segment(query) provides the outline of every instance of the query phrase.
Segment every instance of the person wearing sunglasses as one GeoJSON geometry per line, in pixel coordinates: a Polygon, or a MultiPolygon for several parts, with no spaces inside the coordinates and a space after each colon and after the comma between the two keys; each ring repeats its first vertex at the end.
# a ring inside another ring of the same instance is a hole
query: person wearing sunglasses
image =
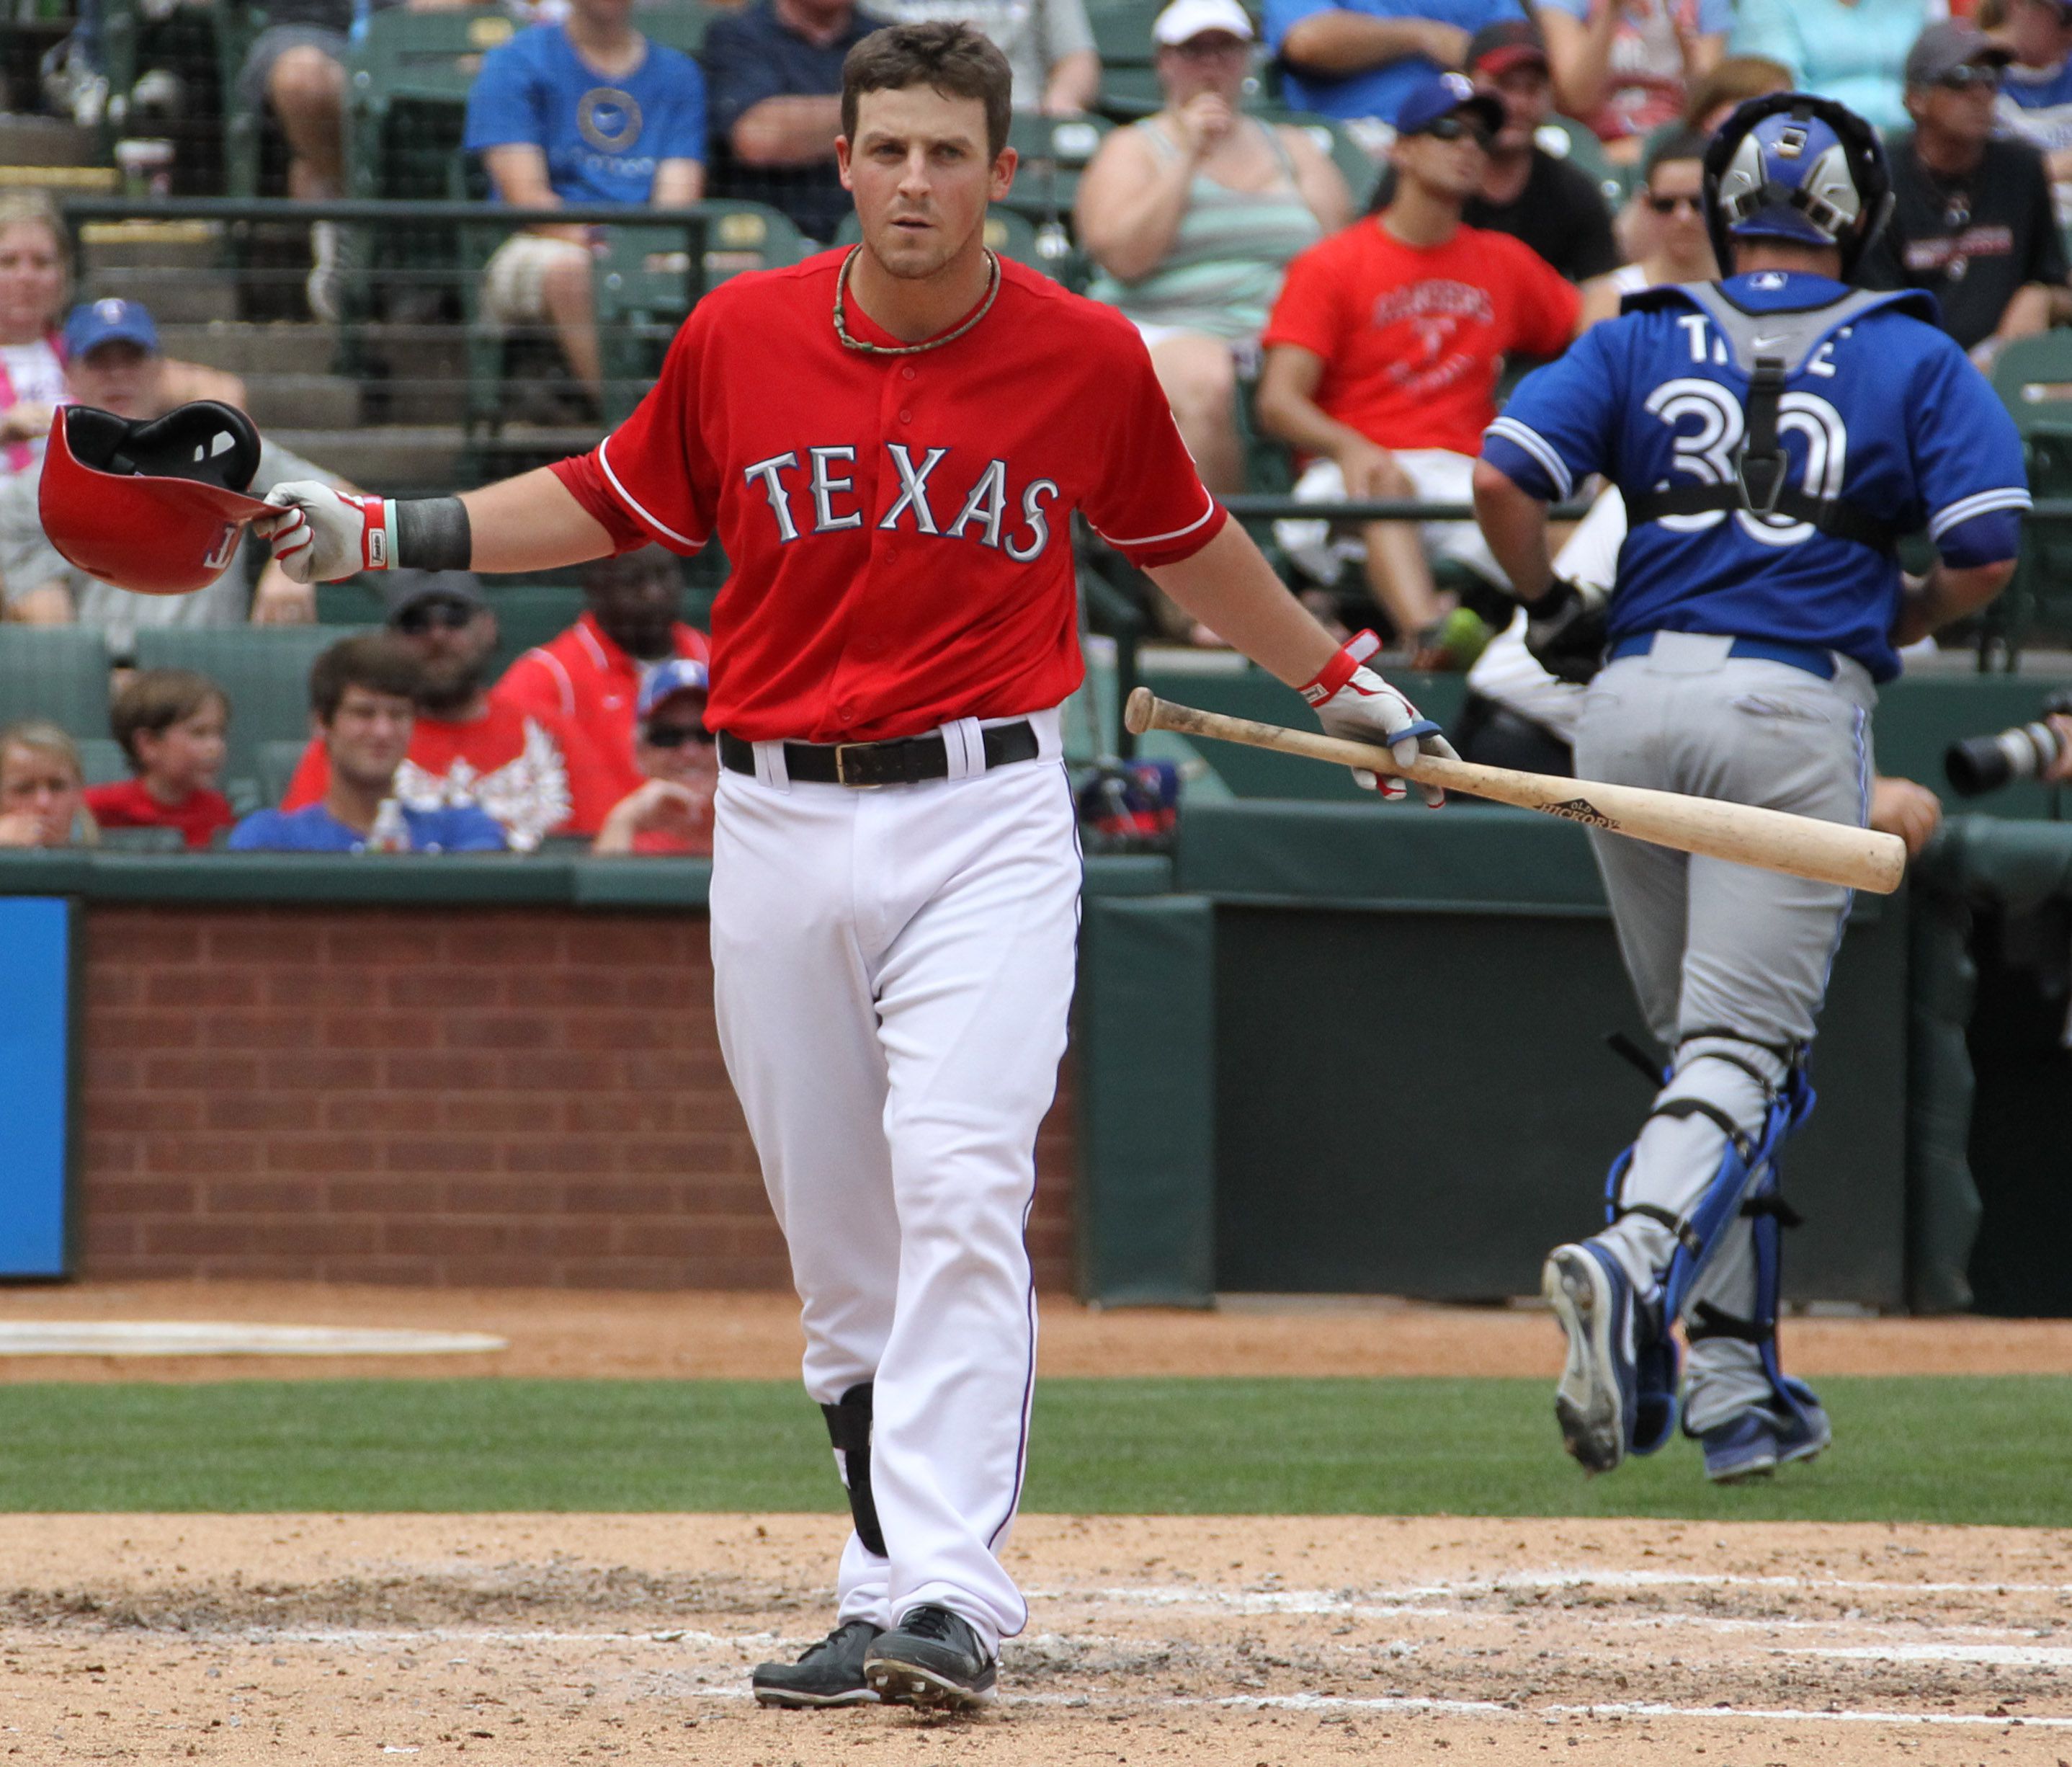
{"type": "Polygon", "coordinates": [[[650,670],[640,690],[633,752],[645,781],[614,806],[592,844],[597,855],[666,855],[709,856],[712,851],[714,797],[720,776],[715,736],[705,723],[709,673],[702,661],[685,659],[668,661],[650,670]]]}
{"type": "MultiPolygon", "coordinates": [[[[1482,431],[1494,418],[1495,381],[1505,356],[1554,356],[1576,333],[1578,291],[1520,240],[1462,224],[1462,209],[1482,187],[1491,141],[1507,120],[1503,101],[1454,72],[1433,76],[1404,101],[1391,156],[1398,185],[1388,208],[1314,246],[1293,262],[1262,340],[1266,356],[1256,407],[1261,426],[1307,458],[1293,494],[1303,501],[1392,499],[1466,504],[1482,431]]],[[[1451,608],[1435,589],[1428,554],[1462,563],[1501,591],[1507,581],[1473,522],[1363,522],[1337,536],[1326,519],[1276,523],[1276,538],[1306,576],[1329,591],[1349,557],[1364,564],[1367,587],[1404,643],[1429,662],[1441,657],[1438,630],[1451,608]]]]}
{"type": "MultiPolygon", "coordinates": [[[[417,667],[417,713],[405,757],[396,776],[396,794],[407,809],[473,803],[496,818],[514,851],[532,851],[549,835],[594,836],[617,797],[591,743],[579,729],[549,714],[521,710],[495,698],[487,690],[498,628],[479,579],[471,572],[394,570],[381,578],[388,631],[414,658],[417,667]]],[[[282,807],[290,811],[324,799],[329,785],[329,764],[323,743],[313,739],[290,781],[282,807]]]]}
{"type": "Polygon", "coordinates": [[[1865,262],[1866,286],[1924,289],[1937,297],[1942,327],[1986,371],[2007,343],[2049,327],[2054,298],[2064,298],[2068,264],[2041,156],[2026,142],[1996,138],[1996,101],[2010,53],[1967,22],[1951,19],[1924,30],[1906,58],[1905,100],[1914,128],[1889,144],[1895,203],[1892,221],[1865,262]]]}
{"type": "Polygon", "coordinates": [[[1708,137],[1696,128],[1676,127],[1660,132],[1650,143],[1642,184],[1622,223],[1634,259],[1584,285],[1584,318],[1586,327],[1614,316],[1624,296],[1654,286],[1714,280],[1719,273],[1704,216],[1703,161],[1708,137]]]}

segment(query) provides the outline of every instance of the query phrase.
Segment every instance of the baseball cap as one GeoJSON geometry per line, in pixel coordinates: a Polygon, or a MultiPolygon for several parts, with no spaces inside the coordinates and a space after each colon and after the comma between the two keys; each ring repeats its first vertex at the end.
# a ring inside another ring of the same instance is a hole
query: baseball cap
{"type": "Polygon", "coordinates": [[[105,344],[118,340],[132,343],[155,355],[160,349],[158,336],[150,315],[140,303],[110,297],[76,307],[68,318],[63,340],[68,357],[83,357],[105,344]]]}
{"type": "Polygon", "coordinates": [[[644,721],[661,702],[680,693],[708,691],[709,671],[702,661],[679,658],[664,662],[648,673],[640,686],[636,707],[638,719],[644,721]]]}
{"type": "Polygon", "coordinates": [[[1495,79],[1519,65],[1535,64],[1546,68],[1549,60],[1543,35],[1536,23],[1525,19],[1507,19],[1486,24],[1471,36],[1463,61],[1468,73],[1495,79]]]}
{"type": "Polygon", "coordinates": [[[1964,66],[1979,64],[2004,68],[2012,59],[2009,51],[1991,39],[1971,23],[1959,19],[1934,23],[1924,30],[1910,50],[1904,65],[1904,83],[1910,87],[1932,85],[1964,66]]]}
{"type": "Polygon", "coordinates": [[[407,611],[428,601],[445,600],[456,602],[472,610],[485,610],[490,606],[477,575],[469,571],[433,571],[401,567],[383,573],[380,587],[387,624],[393,627],[407,611]]]}
{"type": "Polygon", "coordinates": [[[1434,74],[1408,93],[1399,109],[1396,126],[1400,137],[1419,134],[1444,117],[1466,110],[1479,117],[1491,135],[1502,127],[1507,119],[1507,111],[1501,97],[1479,91],[1464,74],[1449,71],[1434,74]]]}
{"type": "Polygon", "coordinates": [[[1180,45],[1210,31],[1223,31],[1249,43],[1255,35],[1250,19],[1237,0],[1174,0],[1156,17],[1152,31],[1153,43],[1167,47],[1180,45]]]}

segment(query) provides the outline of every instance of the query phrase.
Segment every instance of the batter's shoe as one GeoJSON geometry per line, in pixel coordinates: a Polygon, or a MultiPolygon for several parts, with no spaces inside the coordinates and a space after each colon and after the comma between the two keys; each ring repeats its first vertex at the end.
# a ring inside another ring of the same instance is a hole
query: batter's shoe
{"type": "Polygon", "coordinates": [[[923,1604],[908,1610],[896,1629],[882,1634],[871,1646],[862,1666],[865,1679],[882,1702],[955,1711],[974,1710],[991,1702],[997,1680],[997,1666],[974,1629],[957,1614],[940,1605],[923,1604]]]}
{"type": "Polygon", "coordinates": [[[878,1703],[878,1695],[865,1679],[865,1663],[867,1653],[882,1633],[882,1629],[859,1619],[840,1625],[824,1639],[809,1648],[795,1663],[765,1662],[751,1671],[751,1689],[758,1704],[790,1708],[841,1707],[878,1703]]]}
{"type": "Polygon", "coordinates": [[[1557,1247],[1548,1257],[1543,1271],[1543,1291],[1567,1338],[1567,1361],[1556,1397],[1556,1411],[1565,1448],[1589,1472],[1601,1473],[1617,1468],[1633,1446],[1637,1402],[1636,1335],[1643,1329],[1630,1280],[1615,1256],[1593,1240],[1557,1247]]]}

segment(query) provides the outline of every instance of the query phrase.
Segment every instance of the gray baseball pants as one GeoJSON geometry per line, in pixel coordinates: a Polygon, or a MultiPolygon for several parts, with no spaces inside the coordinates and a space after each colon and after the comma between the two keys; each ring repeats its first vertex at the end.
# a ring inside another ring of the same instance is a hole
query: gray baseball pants
{"type": "MultiPolygon", "coordinates": [[[[1615,920],[1622,957],[1651,1033],[1673,1056],[1673,1073],[1656,1101],[1702,1100],[1724,1111],[1753,1139],[1761,1136],[1771,1089],[1782,1085],[1792,1052],[1810,1041],[1852,899],[1844,889],[1593,831],[1591,838],[1615,920]]],[[[1610,663],[1589,688],[1575,748],[1579,776],[1751,804],[1861,826],[1867,818],[1872,770],[1870,716],[1876,694],[1866,670],[1840,656],[1832,681],[1778,661],[1729,657],[1729,638],[1663,632],[1649,653],[1610,663]]],[[[1719,1172],[1728,1138],[1713,1119],[1694,1114],[1650,1116],[1636,1141],[1622,1199],[1686,1217],[1719,1172]]],[[[1712,1337],[1692,1345],[1684,1415],[1692,1431],[1707,1430],[1770,1394],[1755,1345],[1712,1337]]],[[[1734,1318],[1751,1318],[1757,1299],[1751,1223],[1738,1217],[1729,1227],[1684,1311],[1705,1301],[1734,1318]]],[[[1631,1213],[1602,1233],[1642,1294],[1654,1289],[1667,1271],[1676,1243],[1666,1225],[1631,1213]]]]}

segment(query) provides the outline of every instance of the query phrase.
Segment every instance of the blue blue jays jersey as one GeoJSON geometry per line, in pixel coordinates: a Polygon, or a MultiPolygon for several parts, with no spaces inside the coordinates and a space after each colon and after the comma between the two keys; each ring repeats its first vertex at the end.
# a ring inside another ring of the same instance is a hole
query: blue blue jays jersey
{"type": "MultiPolygon", "coordinates": [[[[2029,495],[2019,434],[1987,380],[1949,338],[1920,316],[1918,298],[1902,296],[1844,315],[1786,377],[1776,421],[1790,483],[1813,498],[1840,499],[1901,533],[1926,529],[1942,558],[1959,566],[2012,558],[2029,495]]],[[[1536,497],[1565,500],[1590,474],[1602,472],[1630,496],[1685,484],[1734,483],[1750,382],[1715,319],[1689,294],[1658,290],[1647,307],[1590,329],[1559,360],[1527,377],[1485,439],[1483,458],[1536,497]]],[[[1881,682],[1899,673],[1889,634],[1897,613],[1901,574],[1891,553],[1780,515],[1716,509],[1635,523],[1623,543],[1609,618],[1613,638],[1665,628],[1822,646],[1854,657],[1881,682]]],[[[1731,278],[1720,287],[1729,303],[1758,319],[1753,344],[1761,348],[1761,315],[1804,312],[1842,299],[1849,290],[1821,276],[1765,270],[1731,278]]]]}

